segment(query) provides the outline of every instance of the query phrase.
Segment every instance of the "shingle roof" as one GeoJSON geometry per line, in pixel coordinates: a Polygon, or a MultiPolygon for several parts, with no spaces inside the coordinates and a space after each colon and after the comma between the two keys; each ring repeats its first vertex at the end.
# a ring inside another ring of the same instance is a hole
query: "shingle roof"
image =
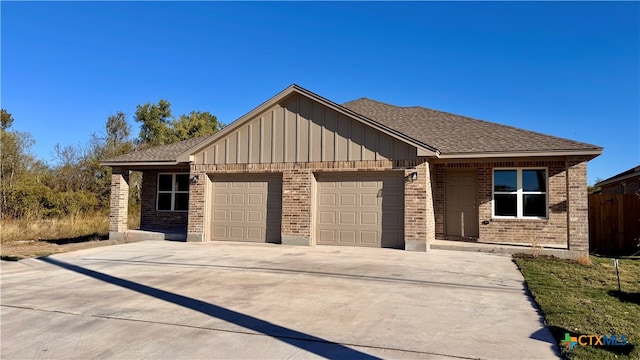
{"type": "Polygon", "coordinates": [[[366,98],[362,98],[342,104],[342,106],[436,148],[443,154],[485,153],[504,152],[523,152],[577,150],[601,150],[601,148],[593,145],[490,122],[430,109],[418,106],[410,107],[401,107],[387,104],[366,98]]]}
{"type": "MultiPolygon", "coordinates": [[[[444,155],[461,156],[481,154],[530,153],[549,153],[567,151],[583,151],[592,154],[603,149],[597,146],[508,126],[417,106],[411,107],[402,107],[391,105],[365,98],[351,101],[341,105],[336,104],[296,85],[293,85],[252,111],[257,111],[268,103],[285,97],[292,91],[297,91],[305,96],[310,96],[329,106],[333,106],[356,118],[369,123],[373,122],[402,136],[405,140],[421,144],[437,153],[444,155]]],[[[215,134],[171,144],[133,152],[103,161],[105,165],[116,165],[120,163],[177,162],[179,156],[216,137],[215,134]]],[[[233,131],[233,124],[226,128],[233,131]]]]}
{"type": "Polygon", "coordinates": [[[142,150],[136,151],[105,160],[103,162],[162,162],[166,161],[167,162],[176,161],[177,157],[181,154],[205,140],[210,136],[202,136],[197,138],[189,139],[175,143],[155,147],[142,150]]]}
{"type": "Polygon", "coordinates": [[[595,186],[601,186],[610,183],[630,178],[640,175],[640,165],[639,165],[630,169],[615,175],[611,177],[601,181],[595,184],[595,186]]]}

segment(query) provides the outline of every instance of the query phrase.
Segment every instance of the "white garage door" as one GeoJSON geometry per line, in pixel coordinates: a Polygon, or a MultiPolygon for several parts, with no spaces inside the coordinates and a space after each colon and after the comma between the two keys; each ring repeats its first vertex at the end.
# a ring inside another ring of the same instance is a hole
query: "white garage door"
{"type": "Polygon", "coordinates": [[[281,177],[267,177],[256,174],[243,174],[239,175],[214,176],[212,183],[211,240],[243,241],[252,242],[280,242],[281,232],[281,201],[282,181],[281,177]]]}
{"type": "Polygon", "coordinates": [[[317,221],[317,245],[343,245],[352,246],[404,248],[404,179],[401,173],[359,173],[357,174],[319,174],[317,178],[318,182],[317,221]]]}

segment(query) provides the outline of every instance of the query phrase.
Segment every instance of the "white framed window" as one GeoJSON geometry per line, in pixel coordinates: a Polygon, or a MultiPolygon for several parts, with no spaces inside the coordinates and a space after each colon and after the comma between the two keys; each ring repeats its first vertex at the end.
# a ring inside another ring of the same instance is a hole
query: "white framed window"
{"type": "Polygon", "coordinates": [[[156,209],[159,211],[188,211],[189,193],[189,173],[159,173],[157,181],[157,205],[156,209]]]}
{"type": "Polygon", "coordinates": [[[493,170],[493,217],[498,218],[546,218],[548,209],[547,170],[543,168],[497,168],[493,170]]]}

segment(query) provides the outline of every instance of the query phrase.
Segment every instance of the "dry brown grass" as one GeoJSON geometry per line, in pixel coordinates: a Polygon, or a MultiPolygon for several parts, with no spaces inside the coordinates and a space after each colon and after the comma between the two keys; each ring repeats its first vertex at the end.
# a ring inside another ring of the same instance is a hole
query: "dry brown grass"
{"type": "Polygon", "coordinates": [[[586,254],[578,257],[576,260],[577,263],[584,266],[588,266],[593,264],[589,255],[587,254],[586,254]]]}
{"type": "Polygon", "coordinates": [[[3,219],[1,222],[1,228],[0,232],[2,244],[22,241],[43,240],[55,240],[70,239],[94,235],[98,236],[108,234],[108,226],[109,218],[108,214],[99,213],[89,215],[73,216],[57,219],[42,219],[36,220],[14,219],[3,219]]]}
{"type": "MultiPolygon", "coordinates": [[[[105,213],[93,213],[95,214],[56,219],[36,220],[12,219],[4,219],[0,221],[0,229],[1,255],[4,260],[11,259],[18,259],[26,257],[40,256],[98,246],[114,244],[118,242],[108,240],[108,231],[109,215],[105,213]]],[[[139,228],[140,218],[139,211],[129,215],[128,223],[130,229],[139,228]]]]}

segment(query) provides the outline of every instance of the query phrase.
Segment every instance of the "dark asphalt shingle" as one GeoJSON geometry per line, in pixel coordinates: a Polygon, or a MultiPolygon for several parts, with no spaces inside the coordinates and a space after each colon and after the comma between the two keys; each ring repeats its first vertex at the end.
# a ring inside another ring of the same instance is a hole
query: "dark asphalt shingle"
{"type": "MultiPolygon", "coordinates": [[[[439,150],[441,154],[467,154],[480,153],[584,151],[603,150],[598,146],[495,123],[418,106],[410,107],[401,107],[387,104],[366,98],[362,98],[339,105],[332,103],[399,132],[419,142],[439,150]]],[[[106,162],[149,162],[176,161],[177,157],[187,150],[216,135],[212,135],[187,140],[180,142],[137,151],[106,160],[106,162]]]]}
{"type": "Polygon", "coordinates": [[[210,136],[203,136],[196,138],[190,139],[179,142],[136,151],[112,158],[103,160],[107,162],[151,162],[176,161],[177,157],[181,154],[205,140],[210,136]]]}
{"type": "Polygon", "coordinates": [[[593,145],[499,124],[417,106],[411,107],[402,107],[391,105],[365,98],[344,103],[342,106],[436,148],[443,154],[472,153],[561,151],[566,150],[601,150],[601,148],[593,145]]]}

